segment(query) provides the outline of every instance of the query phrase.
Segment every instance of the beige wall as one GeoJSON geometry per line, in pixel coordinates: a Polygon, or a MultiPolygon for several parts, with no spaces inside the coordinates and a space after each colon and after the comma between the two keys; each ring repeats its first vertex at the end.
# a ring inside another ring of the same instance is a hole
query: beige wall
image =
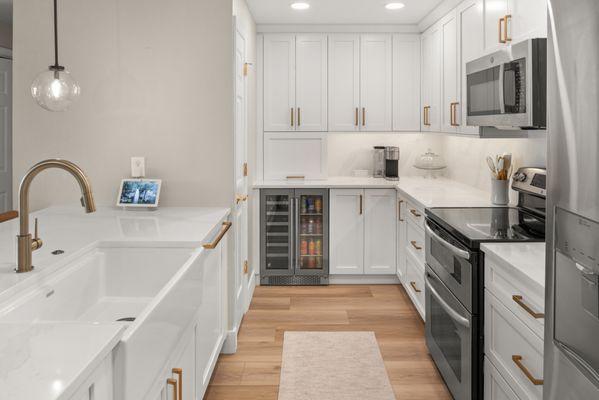
{"type": "MultiPolygon", "coordinates": [[[[60,3],[60,39],[61,63],[67,66],[83,88],[81,98],[65,113],[50,113],[36,106],[29,93],[29,86],[34,76],[52,62],[51,3],[43,0],[15,1],[14,12],[14,174],[17,185],[28,166],[49,156],[66,158],[79,164],[91,179],[98,204],[114,204],[119,180],[130,175],[130,156],[146,156],[147,177],[163,178],[162,205],[229,205],[233,197],[233,104],[231,2],[220,0],[135,0],[71,1],[60,3]]],[[[36,207],[78,201],[76,184],[62,172],[48,171],[32,186],[32,204],[36,207]]]]}

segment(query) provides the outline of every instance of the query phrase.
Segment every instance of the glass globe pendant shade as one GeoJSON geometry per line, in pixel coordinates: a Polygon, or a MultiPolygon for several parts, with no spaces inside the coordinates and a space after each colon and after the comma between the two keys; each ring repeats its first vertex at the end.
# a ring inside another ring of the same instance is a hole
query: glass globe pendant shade
{"type": "Polygon", "coordinates": [[[37,75],[31,86],[31,92],[32,96],[41,107],[49,111],[66,111],[74,101],[79,97],[81,90],[79,85],[73,78],[70,73],[62,67],[50,66],[47,70],[43,71],[37,75]]]}

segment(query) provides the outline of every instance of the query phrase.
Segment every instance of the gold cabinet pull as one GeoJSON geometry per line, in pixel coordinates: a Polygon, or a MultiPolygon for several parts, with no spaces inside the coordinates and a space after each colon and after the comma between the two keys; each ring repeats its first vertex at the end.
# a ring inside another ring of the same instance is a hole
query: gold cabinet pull
{"type": "Polygon", "coordinates": [[[528,313],[534,318],[537,319],[544,318],[544,313],[539,313],[532,310],[528,305],[524,303],[523,298],[523,296],[519,295],[513,295],[512,298],[514,302],[515,302],[528,313]]]}
{"type": "Polygon", "coordinates": [[[363,213],[363,196],[361,193],[359,196],[359,214],[362,215],[363,213]]]}
{"type": "Polygon", "coordinates": [[[177,382],[177,380],[170,378],[168,378],[167,381],[167,385],[171,385],[173,388],[173,399],[175,400],[179,400],[177,382]]]}
{"type": "Polygon", "coordinates": [[[221,229],[219,233],[212,243],[205,244],[202,246],[206,249],[212,249],[216,248],[221,240],[230,228],[232,226],[232,222],[228,221],[227,221],[222,224],[222,225],[221,229]]]}
{"type": "Polygon", "coordinates": [[[366,110],[364,106],[362,109],[362,126],[365,126],[366,124],[366,110]]]}
{"type": "Polygon", "coordinates": [[[303,175],[290,175],[286,176],[286,179],[305,179],[305,176],[303,175]]]}
{"type": "Polygon", "coordinates": [[[359,109],[357,106],[355,109],[355,126],[358,127],[359,125],[359,109]]]}
{"type": "Polygon", "coordinates": [[[247,195],[241,195],[237,194],[235,198],[235,203],[238,204],[241,202],[247,201],[247,200],[249,196],[247,195]]]}
{"type": "Polygon", "coordinates": [[[301,109],[299,106],[297,109],[297,126],[299,127],[301,124],[301,109]]]}
{"type": "Polygon", "coordinates": [[[422,290],[417,288],[416,286],[416,282],[414,281],[410,281],[410,284],[413,289],[416,293],[420,293],[422,290]]]}
{"type": "Polygon", "coordinates": [[[502,29],[503,23],[505,18],[503,17],[498,20],[498,31],[499,43],[506,43],[506,42],[503,38],[503,34],[502,29]]]}
{"type": "Polygon", "coordinates": [[[179,399],[183,399],[183,391],[182,393],[183,387],[183,370],[180,368],[173,368],[171,372],[177,375],[178,375],[178,393],[179,399]]]}
{"type": "Polygon", "coordinates": [[[248,274],[249,270],[249,265],[248,260],[245,260],[243,266],[243,272],[244,274],[248,274]]]}
{"type": "Polygon", "coordinates": [[[421,214],[416,211],[418,210],[412,209],[410,211],[411,215],[412,214],[416,217],[418,218],[421,217],[421,214]]]}
{"type": "Polygon", "coordinates": [[[290,124],[293,128],[294,124],[294,108],[290,108],[290,124]]]}
{"type": "Polygon", "coordinates": [[[541,379],[535,378],[522,362],[523,358],[521,355],[512,355],[512,359],[513,361],[529,380],[532,384],[536,386],[543,385],[544,381],[545,380],[541,379]]]}
{"type": "Polygon", "coordinates": [[[508,24],[509,18],[510,20],[512,16],[508,14],[509,15],[505,15],[503,19],[504,31],[503,43],[511,42],[513,40],[512,39],[508,34],[508,24]]]}
{"type": "Polygon", "coordinates": [[[398,203],[398,220],[401,222],[405,221],[401,218],[401,205],[403,202],[403,200],[399,200],[398,203]]]}
{"type": "Polygon", "coordinates": [[[430,126],[430,106],[424,106],[424,125],[426,126],[430,126]]]}
{"type": "Polygon", "coordinates": [[[459,124],[457,122],[457,105],[459,105],[459,102],[454,102],[450,103],[450,122],[451,126],[459,126],[459,124]]]}
{"type": "Polygon", "coordinates": [[[422,250],[422,247],[417,245],[417,242],[413,240],[409,242],[411,243],[411,245],[417,250],[422,250]]]}
{"type": "Polygon", "coordinates": [[[248,176],[248,164],[246,161],[243,165],[243,176],[246,177],[248,176]]]}

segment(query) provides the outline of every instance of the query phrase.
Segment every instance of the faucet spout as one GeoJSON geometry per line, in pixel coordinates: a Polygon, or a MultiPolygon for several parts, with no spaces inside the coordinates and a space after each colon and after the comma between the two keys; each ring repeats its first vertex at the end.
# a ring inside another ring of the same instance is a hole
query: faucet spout
{"type": "Polygon", "coordinates": [[[42,245],[42,241],[38,238],[32,238],[29,229],[29,190],[32,182],[39,173],[47,169],[56,168],[66,171],[72,175],[79,184],[82,195],[81,202],[88,214],[96,210],[90,182],[83,170],[73,163],[69,161],[60,159],[47,159],[36,164],[26,173],[21,182],[19,192],[19,211],[20,223],[18,239],[18,249],[17,272],[27,272],[33,269],[31,262],[33,250],[39,249],[42,245]]]}

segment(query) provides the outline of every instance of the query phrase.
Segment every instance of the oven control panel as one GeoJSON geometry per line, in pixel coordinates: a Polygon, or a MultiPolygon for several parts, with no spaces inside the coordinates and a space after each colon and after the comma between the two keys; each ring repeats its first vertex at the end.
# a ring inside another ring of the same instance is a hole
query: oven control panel
{"type": "Polygon", "coordinates": [[[518,169],[514,174],[512,178],[512,189],[517,191],[524,192],[546,197],[546,169],[542,168],[523,167],[518,169]]]}

